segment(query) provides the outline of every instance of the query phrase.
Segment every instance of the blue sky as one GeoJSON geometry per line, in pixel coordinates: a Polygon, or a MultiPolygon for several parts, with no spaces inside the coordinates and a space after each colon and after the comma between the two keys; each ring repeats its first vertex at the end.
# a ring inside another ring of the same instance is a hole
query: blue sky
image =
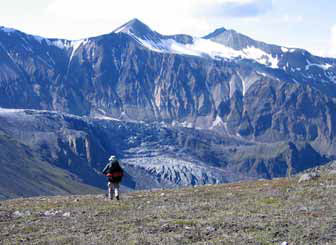
{"type": "Polygon", "coordinates": [[[138,18],[155,30],[163,34],[174,34],[183,33],[195,36],[203,36],[220,27],[236,30],[257,40],[289,47],[300,47],[318,55],[336,57],[336,1],[321,0],[317,1],[311,0],[172,0],[168,1],[150,0],[124,0],[120,1],[112,0],[32,0],[28,1],[16,0],[1,2],[0,17],[0,25],[17,29],[28,33],[45,37],[53,37],[71,39],[79,39],[102,34],[109,33],[132,18],[138,18]]]}

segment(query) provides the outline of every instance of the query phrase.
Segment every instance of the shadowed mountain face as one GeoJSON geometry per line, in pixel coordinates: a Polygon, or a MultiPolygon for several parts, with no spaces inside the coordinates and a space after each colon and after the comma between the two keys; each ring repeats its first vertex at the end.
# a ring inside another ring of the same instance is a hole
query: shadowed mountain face
{"type": "Polygon", "coordinates": [[[69,194],[80,194],[97,193],[101,192],[101,189],[84,183],[79,177],[67,170],[59,168],[42,158],[39,153],[33,150],[28,146],[21,143],[6,134],[2,131],[0,131],[0,170],[1,168],[0,175],[0,200],[9,198],[42,195],[69,194]]]}
{"type": "Polygon", "coordinates": [[[131,174],[126,185],[130,188],[140,188],[223,182],[251,178],[285,176],[289,170],[299,171],[335,158],[335,107],[336,60],[314,56],[302,49],[281,47],[256,41],[235,31],[221,28],[202,38],[181,35],[165,36],[152,30],[138,20],[134,19],[107,35],[74,41],[36,37],[11,29],[0,27],[0,107],[33,110],[2,112],[0,128],[19,142],[42,154],[49,163],[60,168],[69,170],[88,184],[103,187],[96,172],[112,151],[123,158],[131,174]],[[34,110],[58,111],[50,114],[34,110]],[[121,125],[134,125],[126,130],[121,125]],[[78,115],[66,117],[64,113],[78,115]],[[31,125],[40,125],[37,130],[31,125]],[[56,118],[57,124],[49,117],[56,118]],[[154,125],[156,130],[148,130],[154,125]],[[72,125],[68,120],[77,122],[72,125]],[[118,137],[122,143],[113,138],[118,137]]]}

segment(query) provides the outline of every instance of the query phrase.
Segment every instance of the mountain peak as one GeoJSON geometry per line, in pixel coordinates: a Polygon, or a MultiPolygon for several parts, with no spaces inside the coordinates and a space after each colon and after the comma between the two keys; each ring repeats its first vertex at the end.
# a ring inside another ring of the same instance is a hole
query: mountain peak
{"type": "Polygon", "coordinates": [[[142,36],[147,33],[152,31],[148,26],[136,18],[134,18],[118,28],[113,31],[115,33],[123,32],[124,33],[131,33],[136,35],[137,36],[142,36]]]}
{"type": "Polygon", "coordinates": [[[136,18],[133,18],[133,19],[127,22],[126,24],[131,25],[145,25],[143,22],[136,18]]]}
{"type": "Polygon", "coordinates": [[[256,41],[247,36],[235,31],[235,30],[230,29],[228,30],[224,28],[220,28],[218,29],[217,29],[213,32],[203,37],[204,39],[208,39],[210,40],[232,48],[236,50],[241,50],[245,48],[250,47],[263,48],[260,46],[265,46],[264,43],[256,41]]]}
{"type": "Polygon", "coordinates": [[[208,39],[210,39],[215,37],[227,31],[228,30],[223,27],[216,29],[215,31],[203,37],[203,38],[208,39]]]}

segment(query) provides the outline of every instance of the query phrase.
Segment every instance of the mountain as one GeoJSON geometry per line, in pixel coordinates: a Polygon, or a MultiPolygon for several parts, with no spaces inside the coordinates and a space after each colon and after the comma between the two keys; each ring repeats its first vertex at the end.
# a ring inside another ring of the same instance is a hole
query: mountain
{"type": "Polygon", "coordinates": [[[336,74],[336,59],[315,56],[302,49],[277,46],[257,41],[235,31],[221,28],[203,37],[194,37],[186,35],[162,35],[135,18],[108,34],[74,41],[33,36],[16,30],[0,27],[0,105],[0,127],[11,139],[26,146],[50,165],[72,173],[86,184],[105,189],[105,184],[98,172],[111,153],[119,155],[129,174],[124,187],[130,189],[160,187],[171,187],[212,183],[220,183],[255,178],[272,178],[298,172],[334,159],[336,155],[335,135],[336,115],[335,84],[336,74]]]}

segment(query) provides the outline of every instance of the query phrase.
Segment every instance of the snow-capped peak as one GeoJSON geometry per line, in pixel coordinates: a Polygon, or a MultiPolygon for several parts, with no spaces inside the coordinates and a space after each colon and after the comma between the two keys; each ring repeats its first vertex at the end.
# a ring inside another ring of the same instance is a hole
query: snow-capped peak
{"type": "Polygon", "coordinates": [[[211,39],[222,35],[223,33],[228,32],[238,34],[232,30],[228,31],[224,28],[219,28],[212,33],[202,38],[183,35],[184,37],[188,37],[186,42],[176,36],[165,36],[153,31],[146,25],[137,19],[133,19],[115,30],[113,33],[119,33],[121,32],[130,36],[143,46],[155,52],[168,53],[205,57],[216,59],[233,59],[237,58],[246,59],[251,59],[268,66],[272,68],[278,68],[278,58],[266,52],[251,45],[247,45],[239,50],[211,39]]]}
{"type": "Polygon", "coordinates": [[[173,53],[178,54],[205,57],[209,57],[215,59],[221,59],[219,58],[230,59],[238,58],[247,59],[251,59],[255,60],[260,63],[274,68],[278,68],[278,58],[271,55],[267,53],[260,49],[250,46],[244,49],[240,50],[236,50],[232,48],[205,38],[191,37],[191,42],[185,43],[179,42],[171,36],[163,36],[155,32],[151,34],[146,33],[146,35],[138,36],[137,33],[128,30],[127,33],[125,28],[121,28],[116,31],[122,31],[135,39],[139,43],[143,46],[151,50],[156,52],[167,53],[173,53]]]}
{"type": "Polygon", "coordinates": [[[149,27],[139,20],[135,18],[113,31],[115,33],[123,32],[124,33],[132,33],[138,36],[142,36],[148,33],[151,33],[152,31],[149,27]]]}
{"type": "Polygon", "coordinates": [[[227,31],[224,27],[222,27],[215,30],[215,31],[203,37],[203,38],[208,39],[210,39],[219,35],[227,31]]]}
{"type": "Polygon", "coordinates": [[[129,35],[133,37],[138,41],[143,40],[149,40],[156,43],[160,42],[160,41],[163,37],[163,36],[156,32],[151,30],[147,25],[137,19],[133,19],[120,27],[113,31],[113,33],[124,33],[129,35]]]}

